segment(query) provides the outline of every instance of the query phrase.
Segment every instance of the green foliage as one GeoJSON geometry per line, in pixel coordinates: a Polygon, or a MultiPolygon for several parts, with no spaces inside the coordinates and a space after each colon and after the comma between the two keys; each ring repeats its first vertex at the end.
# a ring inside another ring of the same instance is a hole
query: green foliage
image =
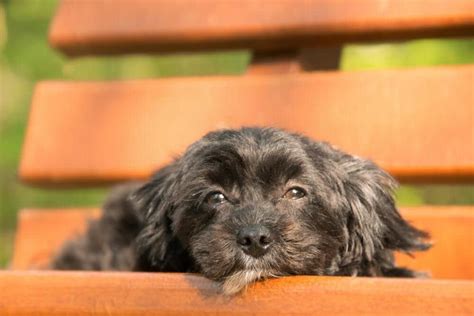
{"type": "Polygon", "coordinates": [[[474,39],[448,39],[444,40],[430,39],[405,42],[403,43],[393,43],[362,45],[350,45],[346,47],[343,52],[343,58],[341,66],[342,70],[360,70],[390,68],[401,68],[440,65],[463,64],[474,63],[474,39]]]}
{"type": "Polygon", "coordinates": [[[48,46],[47,35],[50,20],[56,6],[56,0],[22,0],[18,1],[11,1],[5,6],[6,12],[7,41],[2,54],[11,69],[16,73],[31,80],[35,80],[61,77],[62,73],[62,58],[48,46]]]}
{"type": "Polygon", "coordinates": [[[65,62],[64,67],[64,76],[69,79],[84,80],[134,79],[139,78],[161,77],[182,76],[239,74],[244,71],[250,57],[249,53],[245,51],[229,51],[229,52],[181,54],[159,56],[155,55],[132,55],[109,57],[89,57],[74,59],[65,62]]]}

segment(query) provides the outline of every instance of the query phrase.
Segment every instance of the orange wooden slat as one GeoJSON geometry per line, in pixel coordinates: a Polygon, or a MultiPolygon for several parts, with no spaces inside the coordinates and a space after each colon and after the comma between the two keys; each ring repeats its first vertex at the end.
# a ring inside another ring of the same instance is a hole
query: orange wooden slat
{"type": "Polygon", "coordinates": [[[26,209],[19,212],[16,236],[15,235],[14,251],[11,268],[16,269],[43,269],[47,267],[54,253],[59,250],[62,244],[68,240],[78,236],[85,230],[88,221],[99,216],[100,209],[80,208],[78,209],[39,210],[35,209],[26,209]]]}
{"type": "Polygon", "coordinates": [[[191,0],[106,0],[96,1],[62,0],[51,27],[50,38],[52,45],[69,55],[141,52],[155,51],[164,52],[190,50],[244,48],[261,49],[285,49],[324,43],[336,43],[359,41],[405,39],[425,37],[458,36],[472,36],[474,32],[474,3],[470,0],[447,1],[443,0],[344,0],[284,0],[276,1],[232,0],[228,1],[208,0],[195,1],[191,0]]]}
{"type": "Polygon", "coordinates": [[[156,168],[164,165],[207,132],[219,128],[247,125],[275,126],[303,133],[315,139],[326,140],[351,153],[372,159],[402,181],[474,181],[474,110],[473,85],[474,65],[417,69],[358,72],[334,72],[261,76],[190,78],[178,78],[122,82],[43,82],[37,86],[33,98],[29,123],[20,168],[20,178],[27,183],[48,185],[97,183],[117,180],[147,178],[156,168]]]}
{"type": "MultiPolygon", "coordinates": [[[[406,218],[417,226],[426,230],[431,233],[434,244],[433,248],[427,252],[415,254],[415,259],[402,255],[397,256],[397,260],[403,265],[422,271],[430,272],[433,278],[450,279],[474,279],[474,268],[472,264],[474,257],[474,251],[472,247],[474,243],[474,207],[427,207],[403,208],[402,212],[406,218]]],[[[53,254],[57,251],[62,243],[70,238],[75,236],[84,229],[86,219],[98,215],[98,210],[91,210],[87,209],[83,212],[79,210],[24,210],[20,214],[12,269],[44,268],[53,254]]]]}
{"type": "Polygon", "coordinates": [[[402,208],[402,213],[404,217],[418,228],[422,229],[430,233],[433,245],[431,249],[425,252],[415,252],[412,257],[398,252],[396,256],[397,263],[401,266],[406,266],[414,269],[418,271],[427,271],[433,278],[442,279],[469,279],[474,280],[474,236],[474,206],[425,206],[421,207],[406,207],[402,208]]]}
{"type": "Polygon", "coordinates": [[[457,281],[326,277],[297,276],[265,281],[250,286],[243,295],[232,297],[225,297],[219,294],[216,284],[197,275],[177,273],[120,273],[66,272],[0,272],[0,284],[4,290],[0,298],[0,315],[12,315],[50,316],[59,315],[141,315],[286,315],[290,314],[303,315],[472,315],[474,311],[474,281],[457,281]]]}

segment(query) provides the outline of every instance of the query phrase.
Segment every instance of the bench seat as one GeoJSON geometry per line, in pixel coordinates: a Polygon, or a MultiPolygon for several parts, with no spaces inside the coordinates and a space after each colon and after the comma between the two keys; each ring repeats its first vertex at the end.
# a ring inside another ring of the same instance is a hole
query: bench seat
{"type": "Polygon", "coordinates": [[[122,273],[104,272],[100,273],[88,272],[11,272],[0,272],[0,284],[4,290],[0,298],[0,315],[46,315],[50,316],[63,315],[104,315],[111,316],[182,315],[186,314],[199,315],[288,315],[288,313],[302,315],[462,315],[472,315],[474,311],[474,294],[472,281],[459,281],[404,279],[297,276],[271,280],[254,284],[242,295],[231,298],[217,295],[218,289],[215,283],[197,275],[178,273],[122,273]]]}

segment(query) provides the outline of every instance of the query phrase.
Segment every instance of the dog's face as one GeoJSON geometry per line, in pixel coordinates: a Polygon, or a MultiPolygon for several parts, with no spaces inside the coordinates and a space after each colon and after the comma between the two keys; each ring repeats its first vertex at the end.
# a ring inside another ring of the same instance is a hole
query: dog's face
{"type": "Polygon", "coordinates": [[[189,270],[201,272],[208,278],[222,282],[225,293],[236,293],[249,283],[261,278],[298,274],[329,275],[382,275],[394,267],[391,251],[399,249],[407,251],[427,248],[419,239],[425,235],[403,221],[396,210],[392,196],[393,182],[389,176],[371,163],[343,153],[324,143],[314,142],[301,136],[274,129],[247,128],[240,130],[228,130],[211,133],[190,147],[182,157],[158,172],[152,181],[138,191],[137,196],[142,202],[146,218],[146,226],[139,238],[142,259],[157,270],[189,270]]]}

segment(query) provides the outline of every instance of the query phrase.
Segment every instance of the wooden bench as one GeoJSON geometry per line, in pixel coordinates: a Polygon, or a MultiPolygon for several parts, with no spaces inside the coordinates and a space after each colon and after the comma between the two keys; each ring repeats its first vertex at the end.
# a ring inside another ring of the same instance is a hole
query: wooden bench
{"type": "MultiPolygon", "coordinates": [[[[50,39],[53,46],[68,55],[193,51],[239,48],[251,49],[255,55],[246,75],[105,82],[41,82],[36,86],[20,167],[20,177],[25,183],[45,187],[97,185],[132,179],[143,179],[209,130],[246,125],[270,125],[304,133],[314,138],[327,140],[352,153],[372,159],[403,182],[474,183],[473,84],[474,66],[468,65],[399,70],[385,70],[361,72],[340,72],[336,71],[341,45],[348,42],[474,35],[474,3],[470,0],[382,1],[372,0],[336,1],[327,0],[258,2],[254,1],[180,0],[170,1],[120,0],[82,1],[62,0],[52,24],[50,39]]],[[[474,314],[474,206],[423,206],[402,208],[402,213],[418,227],[430,231],[435,245],[431,251],[411,257],[397,256],[402,264],[431,272],[434,278],[421,280],[300,276],[266,281],[252,286],[244,295],[231,299],[219,296],[215,284],[197,275],[186,274],[41,271],[61,243],[84,230],[87,219],[97,216],[99,209],[22,210],[20,214],[11,271],[0,272],[0,315],[80,315],[261,314],[280,314],[284,313],[341,315],[358,314],[474,314]]]]}

